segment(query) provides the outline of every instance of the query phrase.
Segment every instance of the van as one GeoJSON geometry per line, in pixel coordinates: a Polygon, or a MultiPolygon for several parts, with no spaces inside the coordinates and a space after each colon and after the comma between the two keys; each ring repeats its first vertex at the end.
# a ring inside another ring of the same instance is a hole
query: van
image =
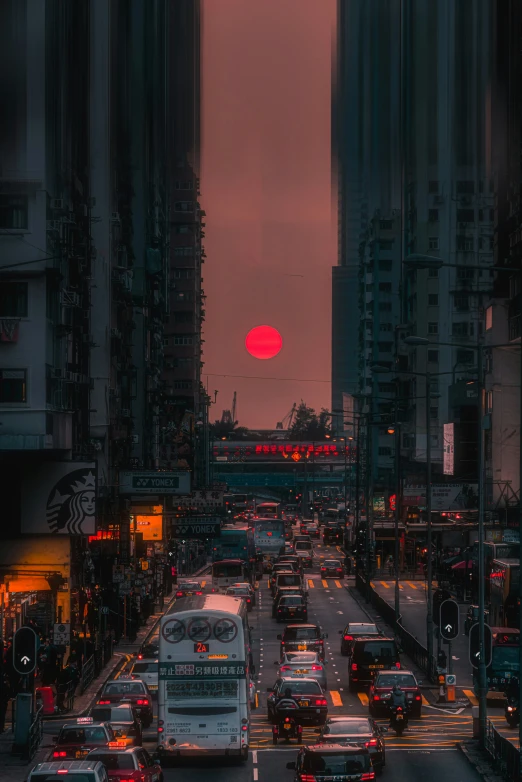
{"type": "Polygon", "coordinates": [[[348,679],[350,692],[356,691],[360,685],[371,685],[376,674],[384,670],[395,670],[401,668],[399,648],[395,640],[384,636],[380,637],[370,636],[354,639],[348,651],[348,679]]]}

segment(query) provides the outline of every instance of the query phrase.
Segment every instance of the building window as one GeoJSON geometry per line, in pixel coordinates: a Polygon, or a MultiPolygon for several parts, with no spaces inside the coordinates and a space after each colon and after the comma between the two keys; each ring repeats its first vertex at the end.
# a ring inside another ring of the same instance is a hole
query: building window
{"type": "Polygon", "coordinates": [[[392,260],[390,260],[380,259],[378,263],[378,267],[380,271],[392,271],[392,260]]]}
{"type": "Polygon", "coordinates": [[[379,225],[381,230],[392,230],[393,226],[393,222],[390,220],[385,220],[381,219],[379,225]]]}
{"type": "Polygon", "coordinates": [[[380,332],[390,332],[394,329],[391,323],[380,323],[379,328],[380,332]]]}
{"type": "Polygon", "coordinates": [[[469,324],[466,322],[457,322],[452,324],[452,336],[459,337],[467,337],[470,332],[469,324]]]}
{"type": "Polygon", "coordinates": [[[432,293],[428,294],[428,304],[431,306],[438,306],[438,294],[437,294],[432,293]]]}
{"type": "Polygon", "coordinates": [[[487,391],[486,396],[486,413],[488,414],[492,412],[493,408],[493,391],[487,391]]]}
{"type": "Polygon", "coordinates": [[[183,292],[176,292],[174,295],[174,302],[193,302],[193,291],[185,291],[183,292]]]}
{"type": "Polygon", "coordinates": [[[457,251],[464,252],[470,252],[474,251],[474,237],[461,236],[457,236],[457,241],[456,243],[457,251]]]}
{"type": "Polygon", "coordinates": [[[489,212],[489,220],[490,222],[494,222],[495,220],[495,211],[494,209],[490,209],[489,212]]]}
{"type": "Polygon", "coordinates": [[[393,347],[393,343],[391,342],[385,341],[387,342],[378,342],[378,348],[380,352],[391,352],[393,347]]]}
{"type": "Polygon", "coordinates": [[[493,324],[492,319],[493,321],[493,308],[494,307],[490,306],[486,308],[485,319],[485,327],[486,331],[492,329],[493,324]]]}
{"type": "Polygon", "coordinates": [[[462,195],[473,195],[475,191],[475,186],[474,181],[457,181],[456,190],[457,194],[462,195]]]}
{"type": "Polygon", "coordinates": [[[178,190],[190,190],[194,189],[194,183],[192,180],[182,181],[178,180],[176,181],[175,182],[175,189],[178,190]]]}
{"type": "Polygon", "coordinates": [[[428,189],[430,194],[438,194],[439,192],[439,182],[436,180],[433,180],[429,181],[428,189]]]}
{"type": "Polygon", "coordinates": [[[28,228],[28,196],[0,195],[0,229],[7,229],[11,230],[28,228]]]}
{"type": "Polygon", "coordinates": [[[438,250],[439,248],[439,238],[437,237],[429,237],[428,242],[428,248],[431,250],[438,250]]]}
{"type": "Polygon", "coordinates": [[[393,240],[380,240],[379,243],[379,249],[382,250],[388,251],[393,249],[393,244],[394,244],[393,240]]]}
{"type": "Polygon", "coordinates": [[[0,285],[0,317],[27,317],[28,311],[28,283],[24,282],[2,281],[0,285]]]}
{"type": "Polygon", "coordinates": [[[177,381],[172,384],[172,388],[175,390],[188,390],[192,388],[192,381],[185,381],[181,380],[183,381],[177,381]]]}
{"type": "Polygon", "coordinates": [[[457,209],[457,223],[474,223],[475,219],[474,210],[472,209],[457,209]]]}
{"type": "Polygon", "coordinates": [[[391,447],[381,446],[378,449],[378,455],[381,456],[391,456],[392,451],[391,447]]]}
{"type": "Polygon", "coordinates": [[[414,435],[409,433],[405,433],[402,437],[402,447],[405,448],[410,448],[414,447],[414,435]]]}
{"type": "Polygon", "coordinates": [[[25,403],[27,400],[27,391],[26,370],[22,369],[0,369],[0,402],[5,403],[25,403]]]}
{"type": "Polygon", "coordinates": [[[462,349],[458,349],[456,358],[457,360],[457,364],[474,364],[474,351],[462,349]]]}
{"type": "Polygon", "coordinates": [[[163,345],[164,347],[168,347],[169,343],[169,339],[170,338],[167,337],[163,338],[163,345]]]}
{"type": "Polygon", "coordinates": [[[382,292],[387,293],[391,293],[392,291],[392,286],[391,282],[381,282],[383,283],[379,283],[379,291],[382,292]]]}
{"type": "Polygon", "coordinates": [[[438,363],[439,359],[439,352],[440,351],[431,349],[427,351],[427,357],[428,363],[438,363]]]}
{"type": "Polygon", "coordinates": [[[189,268],[178,268],[173,271],[173,275],[174,279],[191,279],[194,275],[194,270],[189,268]]]}
{"type": "Polygon", "coordinates": [[[428,276],[431,278],[438,278],[439,270],[436,268],[431,268],[430,267],[428,276]]]}
{"type": "Polygon", "coordinates": [[[434,420],[438,419],[438,407],[432,406],[430,408],[430,419],[434,420]]]}
{"type": "Polygon", "coordinates": [[[193,339],[192,337],[180,336],[175,336],[174,339],[174,345],[177,346],[188,346],[193,344],[193,339]]]}
{"type": "Polygon", "coordinates": [[[428,212],[428,221],[432,223],[434,223],[438,222],[439,218],[439,213],[438,209],[429,209],[428,212]]]}
{"type": "Polygon", "coordinates": [[[469,311],[469,296],[466,294],[456,294],[454,298],[454,305],[456,310],[460,312],[465,312],[469,311]]]}
{"type": "Polygon", "coordinates": [[[389,312],[392,310],[392,306],[391,302],[380,302],[379,305],[379,310],[382,312],[389,312]]]}
{"type": "Polygon", "coordinates": [[[180,201],[174,203],[174,212],[194,212],[194,202],[188,201],[180,201]]]}
{"type": "Polygon", "coordinates": [[[438,322],[429,322],[428,325],[428,334],[433,335],[439,334],[438,333],[438,322]]]}
{"type": "Polygon", "coordinates": [[[439,439],[438,435],[431,435],[430,438],[431,447],[433,448],[437,448],[439,444],[439,439]]]}
{"type": "Polygon", "coordinates": [[[466,279],[474,279],[474,275],[475,271],[476,270],[463,267],[459,267],[461,268],[457,268],[457,278],[461,280],[466,279]]]}
{"type": "Polygon", "coordinates": [[[194,248],[190,246],[184,247],[174,247],[174,257],[193,257],[194,253],[194,248]]]}

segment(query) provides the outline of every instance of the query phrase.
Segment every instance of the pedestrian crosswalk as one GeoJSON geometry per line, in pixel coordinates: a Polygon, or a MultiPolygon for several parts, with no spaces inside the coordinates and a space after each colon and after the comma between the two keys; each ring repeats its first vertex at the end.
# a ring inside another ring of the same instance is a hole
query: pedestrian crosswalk
{"type": "MultiPolygon", "coordinates": [[[[405,592],[413,591],[418,594],[426,591],[426,581],[420,581],[414,582],[412,581],[401,581],[399,584],[399,590],[405,592]]],[[[370,581],[372,588],[379,590],[382,587],[387,590],[395,590],[395,581],[375,580],[377,581],[370,581]]],[[[438,586],[435,582],[433,586],[438,586]]]]}

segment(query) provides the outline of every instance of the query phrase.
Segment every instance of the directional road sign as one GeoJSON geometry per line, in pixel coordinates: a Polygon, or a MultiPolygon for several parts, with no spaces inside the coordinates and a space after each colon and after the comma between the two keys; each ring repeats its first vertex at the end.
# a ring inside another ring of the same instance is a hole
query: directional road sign
{"type": "MultiPolygon", "coordinates": [[[[479,631],[479,623],[475,623],[470,629],[469,640],[469,656],[470,662],[473,667],[478,668],[481,661],[480,658],[479,631]]],[[[484,642],[485,664],[486,668],[491,665],[492,657],[492,633],[489,624],[484,624],[484,642]]]]}
{"type": "Polygon", "coordinates": [[[440,606],[440,631],[443,638],[450,641],[459,636],[459,605],[452,599],[447,599],[442,602],[440,606]]]}
{"type": "Polygon", "coordinates": [[[16,631],[13,641],[13,664],[16,671],[21,674],[31,674],[36,668],[38,644],[38,637],[32,628],[24,627],[16,631]]]}

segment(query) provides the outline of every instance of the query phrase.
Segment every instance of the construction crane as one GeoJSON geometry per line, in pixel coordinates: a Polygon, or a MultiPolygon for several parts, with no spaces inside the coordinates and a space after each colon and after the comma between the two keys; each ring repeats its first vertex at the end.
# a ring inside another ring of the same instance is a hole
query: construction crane
{"type": "Polygon", "coordinates": [[[282,421],[276,423],[276,430],[288,430],[291,428],[293,421],[297,409],[297,405],[294,401],[294,403],[291,410],[283,417],[282,421]]]}
{"type": "Polygon", "coordinates": [[[232,406],[232,410],[223,410],[221,420],[221,424],[227,424],[225,425],[235,426],[236,422],[237,393],[238,392],[234,391],[232,406]]]}

